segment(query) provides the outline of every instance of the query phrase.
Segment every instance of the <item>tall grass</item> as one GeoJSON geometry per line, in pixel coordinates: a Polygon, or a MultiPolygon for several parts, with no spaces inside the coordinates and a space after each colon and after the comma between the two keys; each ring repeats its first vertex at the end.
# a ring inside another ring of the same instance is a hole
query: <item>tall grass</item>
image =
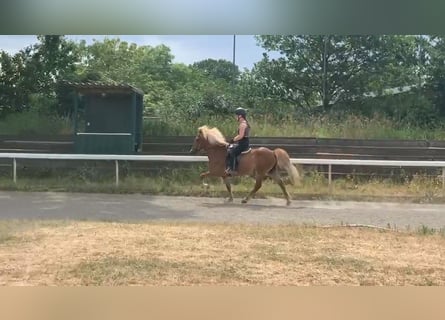
{"type": "Polygon", "coordinates": [[[67,134],[72,132],[72,125],[70,120],[57,117],[44,115],[34,111],[29,111],[25,112],[11,114],[0,120],[0,134],[22,135],[45,134],[51,135],[52,134],[67,134]]]}
{"type": "MultiPolygon", "coordinates": [[[[270,115],[249,117],[249,121],[252,127],[251,136],[276,137],[308,137],[331,138],[368,139],[419,139],[440,140],[445,139],[445,124],[435,129],[422,128],[413,126],[401,125],[382,117],[376,116],[371,118],[348,115],[343,118],[328,116],[301,116],[297,119],[292,117],[277,118],[270,115]]],[[[145,120],[143,131],[144,136],[171,136],[182,135],[186,136],[195,135],[198,127],[203,125],[216,126],[227,136],[234,136],[237,126],[235,118],[230,116],[208,116],[192,119],[185,119],[177,117],[150,119],[145,120]]],[[[12,114],[0,120],[0,134],[30,135],[35,134],[49,135],[54,134],[68,134],[73,131],[72,122],[68,119],[47,116],[34,111],[12,114]]]]}
{"type": "MultiPolygon", "coordinates": [[[[290,117],[279,119],[269,116],[258,116],[249,118],[252,127],[251,136],[276,137],[308,137],[331,138],[368,139],[423,139],[438,140],[445,139],[445,125],[435,129],[422,128],[411,126],[402,126],[399,124],[382,117],[376,116],[369,118],[349,115],[343,118],[338,118],[326,116],[310,116],[297,119],[290,117]]],[[[144,128],[144,134],[153,136],[172,135],[192,135],[196,134],[197,128],[202,125],[216,126],[226,135],[230,136],[234,134],[236,129],[236,122],[234,118],[229,116],[225,117],[221,116],[210,116],[206,117],[202,117],[192,120],[186,120],[178,118],[161,119],[151,120],[145,123],[144,128]]]]}

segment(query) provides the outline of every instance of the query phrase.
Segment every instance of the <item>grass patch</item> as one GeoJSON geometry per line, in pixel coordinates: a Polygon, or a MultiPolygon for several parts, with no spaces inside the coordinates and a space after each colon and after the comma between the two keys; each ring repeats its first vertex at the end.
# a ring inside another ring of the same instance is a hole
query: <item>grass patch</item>
{"type": "Polygon", "coordinates": [[[370,263],[362,259],[352,257],[336,256],[319,256],[315,257],[314,261],[322,264],[330,266],[332,268],[343,268],[350,269],[363,272],[369,269],[370,263]]]}
{"type": "Polygon", "coordinates": [[[97,261],[93,261],[79,264],[73,268],[70,272],[71,277],[80,279],[81,285],[108,286],[133,285],[140,285],[141,281],[145,281],[145,285],[171,284],[169,282],[173,281],[180,285],[188,284],[192,285],[196,284],[218,282],[216,283],[236,282],[243,279],[237,276],[237,271],[232,267],[225,265],[220,266],[212,264],[203,265],[189,261],[168,261],[155,258],[143,259],[112,257],[97,261]]]}
{"type": "Polygon", "coordinates": [[[30,242],[34,243],[39,241],[43,238],[43,234],[38,234],[34,231],[38,230],[42,230],[48,228],[57,228],[64,225],[69,222],[58,221],[22,220],[0,220],[0,245],[15,245],[19,243],[25,243],[30,242]]]}
{"type": "Polygon", "coordinates": [[[15,239],[15,237],[9,233],[4,231],[5,230],[0,230],[0,244],[3,243],[5,243],[11,241],[15,239]]]}
{"type": "MultiPolygon", "coordinates": [[[[15,185],[9,175],[0,176],[0,189],[5,190],[32,191],[94,192],[99,193],[140,193],[164,195],[227,197],[227,190],[220,178],[211,178],[207,180],[209,187],[204,189],[198,174],[206,170],[206,165],[193,165],[180,168],[156,168],[152,171],[144,171],[140,169],[121,171],[119,187],[115,185],[114,169],[110,167],[106,170],[99,171],[94,168],[84,169],[62,169],[52,172],[46,171],[42,174],[18,170],[18,180],[15,185]]],[[[411,177],[403,174],[386,177],[368,177],[349,175],[334,179],[330,188],[325,175],[317,172],[306,172],[302,184],[298,186],[287,185],[288,190],[294,199],[337,199],[360,200],[386,200],[390,199],[417,202],[445,202],[445,195],[440,177],[419,174],[411,177]]],[[[244,196],[254,187],[254,179],[247,177],[238,177],[233,180],[233,190],[236,197],[244,196]]],[[[257,198],[274,197],[282,197],[282,193],[279,187],[272,181],[266,180],[256,196],[257,198]]]]}
{"type": "Polygon", "coordinates": [[[80,279],[81,284],[85,285],[104,286],[129,285],[138,283],[139,279],[144,278],[156,282],[168,276],[169,273],[177,273],[181,271],[185,272],[189,267],[182,263],[169,262],[154,258],[147,260],[131,258],[126,258],[110,257],[97,261],[85,262],[81,263],[70,272],[72,277],[80,279]]]}
{"type": "Polygon", "coordinates": [[[426,236],[437,235],[437,234],[445,237],[445,228],[436,229],[423,225],[417,229],[417,233],[420,235],[426,236]]]}
{"type": "Polygon", "coordinates": [[[28,242],[14,243],[0,246],[0,254],[3,262],[0,266],[0,285],[62,285],[66,286],[105,285],[115,286],[129,285],[298,285],[445,285],[445,257],[440,253],[445,243],[445,238],[436,234],[425,237],[415,232],[382,231],[363,228],[318,228],[314,226],[288,225],[267,226],[238,224],[170,223],[56,222],[51,225],[37,223],[25,233],[30,237],[41,236],[38,245],[28,242]]]}
{"type": "Polygon", "coordinates": [[[15,243],[22,242],[31,241],[31,238],[27,237],[25,233],[29,230],[33,229],[35,226],[35,224],[27,222],[16,220],[0,220],[0,244],[9,245],[15,243]]]}

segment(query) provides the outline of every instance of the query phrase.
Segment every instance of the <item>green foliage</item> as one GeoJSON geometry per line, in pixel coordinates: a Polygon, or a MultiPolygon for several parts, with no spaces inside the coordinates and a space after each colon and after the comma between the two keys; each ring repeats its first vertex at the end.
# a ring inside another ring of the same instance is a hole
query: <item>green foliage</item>
{"type": "Polygon", "coordinates": [[[428,52],[430,59],[430,63],[426,67],[428,74],[426,86],[431,92],[433,102],[439,112],[441,116],[445,116],[445,37],[441,36],[432,37],[432,41],[433,41],[435,45],[428,48],[428,52]]]}
{"type": "Polygon", "coordinates": [[[49,36],[37,36],[39,42],[22,50],[11,57],[6,52],[1,52],[0,61],[0,90],[2,93],[0,97],[0,117],[3,117],[12,112],[20,112],[26,110],[30,110],[35,103],[42,109],[41,102],[44,99],[49,104],[45,107],[49,112],[52,107],[52,113],[56,112],[55,88],[58,81],[66,78],[75,72],[75,65],[79,57],[76,45],[72,42],[66,40],[63,36],[53,35],[49,36]]]}
{"type": "Polygon", "coordinates": [[[303,106],[313,106],[314,101],[319,101],[325,107],[337,101],[347,100],[371,91],[378,91],[388,87],[402,86],[410,82],[413,77],[415,41],[413,37],[403,36],[298,36],[258,36],[258,40],[265,49],[279,51],[283,56],[275,60],[270,60],[266,54],[262,62],[255,66],[254,73],[260,85],[272,95],[280,98],[285,101],[291,101],[303,106]]]}
{"type": "Polygon", "coordinates": [[[431,228],[425,225],[422,225],[418,228],[417,233],[420,235],[428,236],[435,235],[437,232],[437,230],[433,228],[431,228]]]}
{"type": "Polygon", "coordinates": [[[147,93],[152,92],[156,92],[158,88],[162,88],[167,85],[168,77],[172,70],[172,56],[168,47],[161,45],[155,47],[147,46],[138,46],[133,43],[130,44],[117,38],[113,39],[106,38],[102,41],[94,41],[94,43],[84,49],[84,60],[82,70],[82,74],[94,72],[98,74],[102,80],[110,80],[121,83],[127,83],[135,86],[147,93]]]}
{"type": "Polygon", "coordinates": [[[25,53],[21,52],[13,56],[12,56],[1,50],[0,61],[0,117],[3,117],[13,112],[19,112],[25,109],[27,104],[27,95],[31,89],[24,83],[26,82],[23,75],[25,67],[25,53]]]}
{"type": "Polygon", "coordinates": [[[252,120],[261,122],[259,132],[273,135],[364,136],[388,138],[426,135],[428,128],[442,129],[445,116],[445,38],[439,37],[362,35],[358,36],[327,35],[323,36],[257,36],[258,42],[266,51],[279,51],[282,57],[271,60],[266,52],[252,70],[239,71],[238,67],[225,60],[204,59],[191,65],[173,63],[173,55],[167,46],[140,46],[122,41],[118,38],[95,41],[90,45],[68,41],[62,36],[38,36],[38,42],[12,56],[0,51],[0,119],[12,113],[30,110],[36,114],[70,119],[73,109],[73,91],[60,80],[81,81],[108,81],[128,83],[144,90],[144,115],[160,117],[145,128],[154,134],[168,133],[173,134],[194,133],[197,124],[210,124],[214,120],[219,125],[233,126],[232,111],[239,106],[246,107],[252,120]],[[409,85],[413,88],[410,92],[393,94],[388,89],[409,85]]]}
{"type": "Polygon", "coordinates": [[[197,69],[204,73],[206,76],[215,80],[222,80],[228,83],[234,82],[238,81],[238,76],[239,78],[240,72],[237,65],[233,65],[233,63],[223,59],[216,60],[212,59],[206,59],[193,64],[192,67],[197,69]]]}
{"type": "Polygon", "coordinates": [[[41,113],[33,110],[24,112],[8,114],[5,118],[0,120],[0,134],[21,134],[25,135],[42,134],[46,135],[59,134],[63,133],[67,134],[72,132],[70,120],[41,113]]]}
{"type": "Polygon", "coordinates": [[[305,114],[320,116],[326,115],[330,119],[340,120],[352,115],[364,120],[369,119],[380,119],[381,123],[391,122],[391,126],[399,129],[404,128],[408,130],[416,128],[433,128],[441,126],[441,117],[438,109],[433,103],[427,92],[413,89],[409,92],[362,99],[355,101],[350,101],[340,102],[328,107],[327,109],[322,106],[310,110],[305,114]]]}

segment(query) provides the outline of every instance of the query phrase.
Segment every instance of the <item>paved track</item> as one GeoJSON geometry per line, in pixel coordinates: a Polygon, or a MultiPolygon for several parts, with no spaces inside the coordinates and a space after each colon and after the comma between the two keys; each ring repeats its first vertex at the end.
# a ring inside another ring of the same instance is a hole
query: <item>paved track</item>
{"type": "Polygon", "coordinates": [[[376,202],[330,201],[304,201],[294,200],[291,206],[286,207],[284,199],[279,198],[261,199],[254,199],[247,205],[241,204],[238,198],[233,204],[227,203],[221,198],[175,197],[132,194],[125,195],[68,193],[0,192],[0,219],[62,219],[118,221],[153,220],[210,222],[274,224],[281,223],[304,223],[322,225],[355,224],[361,224],[385,227],[389,225],[402,229],[407,227],[416,228],[422,225],[437,229],[445,227],[445,204],[420,204],[376,202]]]}

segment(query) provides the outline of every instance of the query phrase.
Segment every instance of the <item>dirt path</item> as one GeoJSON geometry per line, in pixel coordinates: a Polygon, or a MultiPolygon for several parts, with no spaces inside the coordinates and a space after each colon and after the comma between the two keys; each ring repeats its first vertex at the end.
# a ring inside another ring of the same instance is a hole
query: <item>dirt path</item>
{"type": "Polygon", "coordinates": [[[236,199],[231,205],[220,198],[178,197],[144,195],[136,194],[92,194],[41,192],[0,192],[0,219],[62,219],[85,220],[125,221],[144,220],[167,220],[176,221],[261,223],[271,224],[284,223],[304,223],[322,225],[355,224],[361,224],[385,227],[389,226],[401,229],[408,227],[415,228],[424,225],[435,229],[445,228],[445,204],[421,204],[378,202],[330,201],[300,201],[294,200],[291,206],[286,208],[284,199],[279,198],[259,199],[254,199],[247,205],[240,204],[240,199],[236,199]]]}

